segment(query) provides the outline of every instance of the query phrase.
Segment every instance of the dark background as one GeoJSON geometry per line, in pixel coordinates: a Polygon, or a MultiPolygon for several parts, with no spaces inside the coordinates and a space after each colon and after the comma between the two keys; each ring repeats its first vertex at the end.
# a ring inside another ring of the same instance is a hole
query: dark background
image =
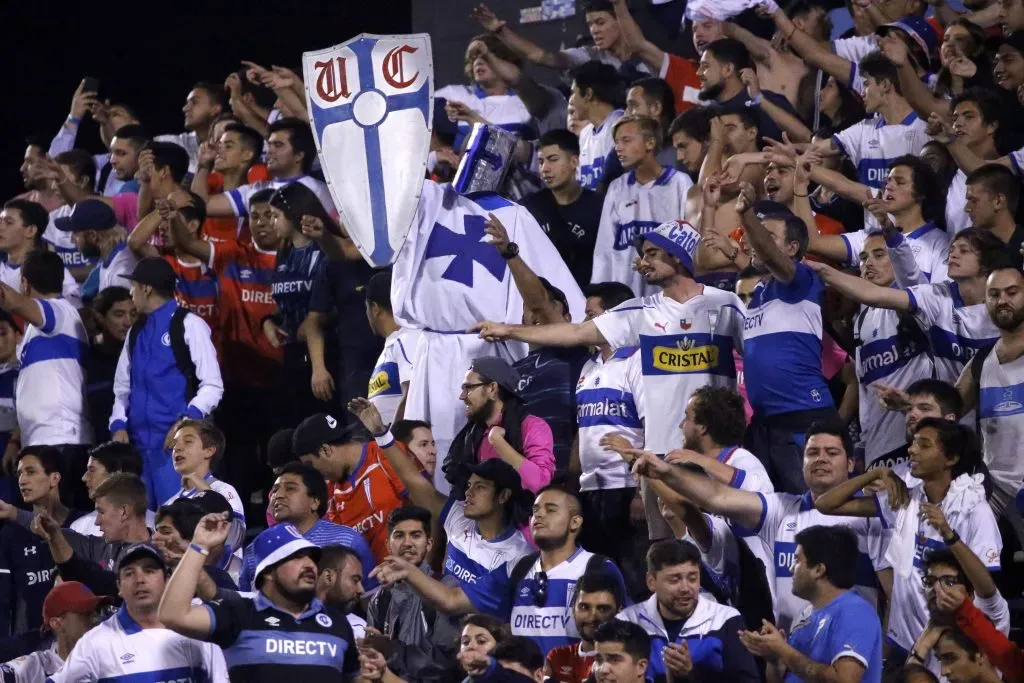
{"type": "MultiPolygon", "coordinates": [[[[250,0],[187,0],[176,2],[93,2],[21,0],[0,1],[0,25],[4,33],[0,53],[4,66],[3,134],[0,140],[0,197],[6,198],[23,191],[19,169],[27,136],[38,136],[46,147],[68,114],[72,94],[83,76],[99,78],[101,97],[122,100],[135,107],[152,134],[183,132],[182,105],[191,85],[200,79],[222,82],[230,71],[240,68],[240,59],[297,68],[303,51],[323,48],[343,41],[360,32],[389,34],[411,32],[411,0],[250,0]]],[[[87,121],[79,132],[78,145],[102,152],[94,123],[87,121]]]]}

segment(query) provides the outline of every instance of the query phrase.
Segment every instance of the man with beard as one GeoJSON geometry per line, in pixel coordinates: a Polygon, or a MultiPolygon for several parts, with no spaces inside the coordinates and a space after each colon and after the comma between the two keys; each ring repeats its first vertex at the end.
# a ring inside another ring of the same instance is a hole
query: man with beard
{"type": "Polygon", "coordinates": [[[595,245],[592,281],[599,282],[617,281],[628,284],[638,295],[643,296],[655,291],[633,267],[632,251],[637,238],[665,222],[684,216],[686,197],[693,184],[688,175],[659,163],[658,156],[662,135],[659,123],[654,118],[625,116],[615,123],[612,129],[615,153],[626,174],[611,181],[605,198],[595,245]]]}
{"type": "Polygon", "coordinates": [[[345,613],[356,639],[364,637],[367,623],[363,618],[354,613],[363,592],[362,578],[364,573],[359,556],[350,548],[337,545],[323,546],[321,557],[317,564],[318,574],[316,585],[316,596],[324,605],[334,607],[345,613]]]}
{"type": "MultiPolygon", "coordinates": [[[[443,680],[455,655],[452,645],[457,640],[457,627],[454,621],[427,602],[405,581],[389,586],[381,586],[370,594],[367,606],[367,625],[391,639],[391,652],[387,658],[387,667],[398,676],[409,680],[414,677],[417,681],[438,682],[443,680]]],[[[388,543],[391,554],[419,568],[427,575],[434,575],[426,559],[433,546],[430,510],[414,505],[407,505],[392,511],[388,518],[389,539],[388,543]]]]}
{"type": "MultiPolygon", "coordinates": [[[[538,326],[514,326],[482,321],[471,329],[490,342],[511,339],[549,346],[608,345],[615,349],[639,345],[643,369],[645,448],[656,453],[666,453],[682,445],[678,410],[699,386],[735,386],[735,370],[732,359],[733,349],[742,349],[743,306],[735,294],[699,284],[694,279],[694,255],[700,241],[700,234],[686,222],[671,221],[637,239],[637,267],[649,285],[659,285],[663,290],[651,296],[629,300],[593,319],[579,324],[561,323],[538,326]]],[[[660,517],[654,496],[644,492],[650,538],[669,538],[672,532],[660,517]]]]}
{"type": "Polygon", "coordinates": [[[14,198],[20,200],[33,202],[42,205],[47,212],[54,210],[63,204],[63,199],[52,180],[45,172],[47,158],[44,150],[41,145],[34,143],[29,143],[26,148],[23,162],[20,169],[26,191],[14,198]]]}
{"type": "Polygon", "coordinates": [[[762,275],[747,309],[744,331],[744,358],[745,380],[749,401],[754,413],[746,438],[748,448],[760,458],[779,490],[799,494],[805,490],[800,464],[805,431],[813,422],[837,418],[827,381],[822,374],[822,321],[821,300],[824,290],[823,282],[802,260],[808,244],[807,225],[781,203],[768,201],[754,202],[754,189],[745,183],[736,204],[752,254],[752,265],[762,275]]]}
{"type": "Polygon", "coordinates": [[[524,198],[521,203],[528,209],[548,236],[569,268],[575,280],[582,287],[592,281],[592,257],[602,210],[602,198],[599,193],[582,187],[577,176],[580,153],[578,137],[564,128],[545,132],[537,142],[538,173],[546,188],[524,198]]]}
{"type": "Polygon", "coordinates": [[[229,674],[234,683],[279,683],[285,680],[300,680],[306,683],[358,680],[359,664],[353,631],[344,613],[335,606],[323,604],[316,596],[317,562],[321,557],[321,549],[309,542],[290,524],[279,524],[261,533],[253,543],[257,562],[255,574],[257,592],[250,597],[230,596],[200,605],[192,604],[200,571],[209,552],[224,543],[230,528],[227,514],[205,516],[196,528],[192,542],[167,585],[158,616],[173,631],[220,645],[230,663],[229,674]]]}
{"type": "Polygon", "coordinates": [[[545,674],[549,683],[584,683],[590,676],[595,657],[595,633],[599,626],[613,621],[623,606],[620,588],[610,575],[602,573],[586,573],[576,582],[572,608],[573,618],[580,642],[554,648],[547,653],[545,665],[545,674]]]}
{"type": "Polygon", "coordinates": [[[57,229],[71,234],[72,241],[85,258],[99,260],[97,293],[111,286],[123,286],[124,282],[118,276],[129,275],[138,261],[128,248],[113,208],[99,198],[92,198],[77,202],[68,217],[55,218],[54,224],[57,229]]]}
{"type": "Polygon", "coordinates": [[[174,680],[184,675],[213,683],[225,683],[229,680],[223,655],[219,649],[173,632],[159,619],[158,608],[167,582],[168,568],[158,550],[148,543],[138,543],[125,549],[117,563],[117,590],[123,604],[116,614],[88,632],[79,640],[61,669],[46,680],[55,683],[96,683],[115,680],[174,680]],[[111,652],[125,653],[119,656],[110,656],[111,652]]]}
{"type": "Polygon", "coordinates": [[[653,544],[647,554],[647,586],[653,594],[647,601],[626,608],[616,618],[641,625],[651,638],[648,676],[658,680],[710,680],[717,678],[724,681],[753,683],[760,680],[753,657],[745,650],[737,635],[744,622],[738,611],[701,595],[700,585],[701,559],[699,550],[690,543],[671,539],[653,544]]]}
{"type": "Polygon", "coordinates": [[[985,305],[991,320],[999,330],[999,337],[993,346],[979,351],[963,370],[957,382],[957,388],[964,400],[964,411],[978,408],[979,431],[983,436],[983,456],[993,484],[990,500],[994,512],[999,516],[1010,506],[1024,483],[1024,459],[1019,457],[1020,444],[1024,441],[1024,272],[1011,266],[992,270],[986,283],[985,305]]]}

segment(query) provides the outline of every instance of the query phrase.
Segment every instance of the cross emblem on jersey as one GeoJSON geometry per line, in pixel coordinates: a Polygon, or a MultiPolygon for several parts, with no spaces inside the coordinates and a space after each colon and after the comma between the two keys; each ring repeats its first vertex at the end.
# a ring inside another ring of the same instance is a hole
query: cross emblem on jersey
{"type": "Polygon", "coordinates": [[[376,75],[373,67],[372,52],[378,41],[367,39],[354,41],[348,45],[356,57],[360,85],[362,89],[352,102],[336,107],[322,108],[310,99],[310,113],[316,129],[322,131],[331,124],[352,121],[363,130],[368,185],[374,190],[370,193],[370,205],[375,236],[373,260],[380,263],[388,262],[391,252],[388,239],[389,233],[381,143],[379,127],[386,121],[390,112],[408,109],[420,109],[426,122],[430,118],[430,81],[425,81],[418,91],[393,95],[387,95],[377,87],[376,75]]]}
{"type": "Polygon", "coordinates": [[[460,283],[472,289],[474,263],[480,263],[498,282],[503,280],[506,267],[506,262],[492,244],[482,241],[486,234],[485,229],[486,217],[477,215],[467,215],[464,219],[464,234],[458,233],[439,223],[435,223],[428,238],[424,254],[425,260],[445,256],[455,256],[441,276],[444,279],[460,283]]]}

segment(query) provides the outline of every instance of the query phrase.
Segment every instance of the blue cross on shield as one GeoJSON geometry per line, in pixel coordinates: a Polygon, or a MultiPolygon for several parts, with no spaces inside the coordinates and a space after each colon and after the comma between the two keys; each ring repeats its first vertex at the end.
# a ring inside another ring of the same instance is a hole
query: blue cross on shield
{"type": "Polygon", "coordinates": [[[431,48],[429,35],[383,36],[363,34],[329,49],[303,54],[303,70],[308,109],[324,175],[346,230],[368,262],[377,268],[394,263],[412,226],[423,182],[431,132],[433,87],[431,48]]]}

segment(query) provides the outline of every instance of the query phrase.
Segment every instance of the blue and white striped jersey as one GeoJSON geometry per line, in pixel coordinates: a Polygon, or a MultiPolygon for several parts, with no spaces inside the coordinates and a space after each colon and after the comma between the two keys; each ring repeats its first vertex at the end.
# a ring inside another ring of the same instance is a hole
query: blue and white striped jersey
{"type": "Polygon", "coordinates": [[[1024,356],[1001,364],[993,348],[984,359],[980,375],[976,380],[979,386],[978,414],[983,442],[984,462],[988,468],[993,486],[991,502],[999,515],[1012,504],[1017,494],[1024,486],[1024,459],[1021,455],[1021,444],[1024,440],[1024,356]]]}
{"type": "Polygon", "coordinates": [[[819,276],[803,263],[797,263],[795,275],[788,284],[771,277],[757,284],[747,310],[744,325],[744,370],[749,402],[756,416],[763,417],[799,411],[827,408],[833,404],[822,369],[822,326],[821,301],[825,287],[819,276]]]}
{"type": "Polygon", "coordinates": [[[46,679],[46,683],[123,683],[171,681],[183,683],[228,683],[229,679],[224,658],[220,647],[189,638],[165,628],[143,629],[129,614],[123,605],[118,612],[82,636],[59,671],[46,679]]]}
{"type": "MultiPolygon", "coordinates": [[[[573,615],[573,606],[576,584],[585,571],[593,554],[578,547],[573,555],[558,565],[544,572],[547,578],[547,594],[543,605],[539,607],[535,604],[538,587],[536,576],[542,569],[539,556],[530,568],[522,581],[514,587],[514,595],[512,599],[511,628],[513,635],[527,637],[535,641],[545,655],[552,649],[576,642],[579,638],[573,615]]],[[[612,561],[606,559],[601,570],[618,581],[622,595],[626,595],[624,583],[620,571],[612,561]]]]}
{"type": "Polygon", "coordinates": [[[465,516],[465,503],[449,498],[440,515],[448,540],[443,575],[454,577],[473,605],[481,611],[506,620],[511,611],[510,596],[511,572],[517,562],[532,551],[530,545],[520,530],[513,525],[491,542],[483,538],[475,522],[465,516]]]}
{"type": "Polygon", "coordinates": [[[370,377],[367,396],[379,411],[386,425],[393,423],[399,406],[402,400],[402,383],[411,381],[413,370],[412,359],[416,357],[419,330],[411,328],[400,328],[386,337],[382,352],[370,377]]]}
{"type": "Polygon", "coordinates": [[[736,372],[732,351],[743,349],[743,305],[734,293],[703,285],[702,293],[681,303],[659,292],[651,296],[629,300],[597,317],[593,321],[609,345],[616,349],[639,345],[644,386],[643,411],[645,418],[645,449],[658,453],[665,453],[682,446],[682,433],[678,426],[682,419],[684,407],[695,389],[708,384],[736,388],[736,372]]]}
{"type": "Polygon", "coordinates": [[[752,530],[760,538],[774,558],[776,622],[780,628],[788,630],[791,623],[809,603],[793,594],[792,589],[793,570],[796,560],[796,535],[804,529],[814,526],[848,527],[857,534],[859,552],[854,589],[873,605],[877,605],[878,591],[876,572],[889,567],[884,556],[889,539],[879,519],[825,515],[815,510],[812,495],[808,492],[800,496],[785,493],[757,494],[762,502],[762,512],[758,527],[752,530]]]}
{"type": "MultiPolygon", "coordinates": [[[[509,89],[506,95],[489,95],[477,85],[458,85],[454,84],[435,89],[434,98],[462,103],[478,114],[489,123],[511,132],[517,133],[524,139],[532,139],[537,135],[532,122],[532,116],[514,90],[509,89]]],[[[459,147],[472,128],[468,123],[459,121],[455,148],[459,147]]]]}
{"type": "MultiPolygon", "coordinates": [[[[949,235],[934,224],[930,222],[910,232],[892,239],[887,239],[887,245],[892,249],[896,247],[904,240],[909,245],[918,268],[929,282],[942,282],[948,280],[946,263],[948,259],[949,235]]],[[[860,267],[860,255],[869,236],[878,232],[878,228],[866,228],[862,230],[841,235],[847,246],[847,256],[845,264],[850,267],[860,267]]]]}
{"type": "Polygon", "coordinates": [[[995,342],[999,335],[999,331],[991,320],[984,303],[966,305],[955,282],[948,282],[926,285],[915,285],[907,290],[910,300],[910,310],[928,337],[934,362],[935,378],[954,384],[964,366],[978,350],[995,342]]]}
{"type": "Polygon", "coordinates": [[[589,124],[580,132],[579,139],[580,152],[577,176],[581,184],[585,189],[596,190],[600,187],[604,176],[605,162],[609,154],[614,151],[614,141],[612,133],[615,124],[624,114],[623,110],[617,109],[611,112],[599,126],[589,124]]]}
{"type": "Polygon", "coordinates": [[[932,377],[934,367],[927,337],[911,317],[892,310],[862,306],[855,320],[854,333],[858,345],[855,352],[856,370],[859,387],[859,416],[862,442],[865,448],[865,466],[870,467],[882,456],[906,444],[906,428],[904,414],[883,408],[871,384],[878,382],[904,390],[917,380],[932,377]]]}
{"type": "Polygon", "coordinates": [[[611,181],[605,196],[593,257],[592,282],[620,282],[628,284],[637,296],[652,294],[660,288],[646,284],[645,278],[632,267],[636,254],[636,238],[669,221],[680,220],[684,217],[687,194],[693,184],[689,176],[667,166],[658,178],[645,184],[639,183],[633,170],[611,181]]]}
{"type": "Polygon", "coordinates": [[[625,437],[638,449],[644,446],[644,389],[640,355],[637,347],[624,347],[615,351],[605,362],[598,352],[584,365],[576,389],[576,401],[579,457],[581,466],[580,489],[584,491],[635,487],[636,483],[632,476],[628,463],[616,453],[606,451],[599,441],[607,434],[615,434],[625,437]]]}

